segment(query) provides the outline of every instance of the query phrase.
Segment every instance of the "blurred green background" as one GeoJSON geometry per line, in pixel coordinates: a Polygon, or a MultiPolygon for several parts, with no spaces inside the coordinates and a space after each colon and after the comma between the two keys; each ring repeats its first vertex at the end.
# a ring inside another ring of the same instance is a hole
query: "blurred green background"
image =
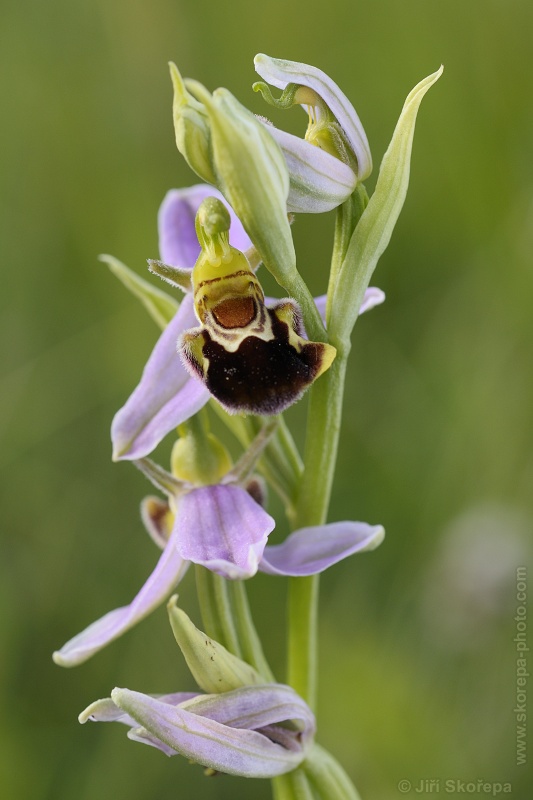
{"type": "MultiPolygon", "coordinates": [[[[356,328],[338,472],[330,519],[352,518],[383,523],[389,536],[379,550],[336,566],[322,580],[320,740],[344,762],[365,800],[395,800],[399,781],[450,780],[512,782],[514,797],[529,797],[525,766],[516,767],[514,626],[517,566],[527,564],[531,552],[533,459],[531,355],[532,351],[533,133],[531,52],[533,9],[530,0],[380,0],[370,3],[336,0],[316,6],[300,0],[203,4],[179,0],[30,0],[4,4],[0,28],[1,186],[0,240],[2,249],[0,447],[2,501],[0,790],[3,798],[29,800],[269,797],[269,783],[204,777],[199,768],[128,741],[119,726],[78,726],[77,713],[117,685],[154,693],[193,688],[162,609],[84,666],[67,672],[51,663],[51,652],[93,619],[132,598],[158,558],[137,514],[148,485],[130,464],[111,464],[108,430],[113,415],[135,385],[159,331],[141,308],[95,258],[106,251],[144,274],[146,257],[157,257],[156,212],[167,189],[197,182],[174,148],[168,59],[212,89],[224,84],[258,114],[268,110],[250,88],[255,77],[252,60],[256,52],[315,64],[330,74],[357,106],[378,166],[408,91],[443,61],[446,73],[422,103],[415,139],[410,190],[398,227],[372,281],[388,294],[385,305],[364,316],[356,328]]],[[[248,587],[260,630],[279,675],[283,677],[285,582],[260,576],[248,587]]],[[[300,267],[315,293],[324,291],[333,224],[332,214],[319,218],[299,217],[294,228],[300,267]]],[[[277,123],[303,134],[306,118],[297,110],[273,117],[277,123]]],[[[180,589],[184,608],[195,610],[191,578],[180,589]]],[[[305,408],[304,402],[288,415],[300,437],[305,408]]]]}

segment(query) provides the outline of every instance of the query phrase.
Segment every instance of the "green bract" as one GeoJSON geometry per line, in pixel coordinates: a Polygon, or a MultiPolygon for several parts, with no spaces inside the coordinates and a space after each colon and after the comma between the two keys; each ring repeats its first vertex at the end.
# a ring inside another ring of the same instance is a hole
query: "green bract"
{"type": "Polygon", "coordinates": [[[333,293],[329,301],[331,311],[328,328],[332,341],[347,343],[358,315],[362,299],[378,261],[388,244],[405,199],[409,182],[411,150],[418,108],[425,94],[441,75],[443,66],[439,70],[418,83],[407,97],[388,149],[383,158],[375,190],[355,227],[332,289],[333,293]]]}
{"type": "Polygon", "coordinates": [[[190,671],[199,687],[205,692],[212,693],[219,693],[234,690],[246,685],[259,685],[265,683],[265,677],[259,674],[254,668],[231,653],[224,647],[195,626],[184,611],[177,607],[177,596],[173,596],[167,606],[173,633],[186,661],[190,671]]]}

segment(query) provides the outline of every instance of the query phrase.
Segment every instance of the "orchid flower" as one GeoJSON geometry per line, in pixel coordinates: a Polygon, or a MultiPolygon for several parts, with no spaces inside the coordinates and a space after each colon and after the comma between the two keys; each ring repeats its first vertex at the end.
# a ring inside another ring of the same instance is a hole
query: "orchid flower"
{"type": "Polygon", "coordinates": [[[185,574],[190,562],[200,564],[228,579],[250,578],[258,570],[267,574],[282,576],[306,576],[319,573],[351,554],[374,549],[384,538],[384,528],[360,522],[345,521],[296,530],[280,545],[266,546],[267,537],[274,527],[274,521],[243,487],[230,482],[193,488],[180,481],[146,459],[137,464],[147,476],[169,495],[168,502],[155,497],[147,497],[141,505],[141,515],[148,533],[163,552],[153,572],[130,604],[110,611],[66,643],[53,657],[57,664],[68,667],[80,664],[130,629],[166,601],[185,574]]]}
{"type": "MultiPolygon", "coordinates": [[[[142,458],[150,453],[168,433],[197,412],[210,399],[210,393],[203,383],[191,376],[176,352],[177,342],[184,333],[197,325],[192,296],[190,290],[185,296],[176,314],[164,330],[146,364],[139,384],[125,404],[116,414],[111,427],[114,460],[142,458]]],[[[218,191],[206,185],[196,185],[183,190],[173,190],[167,193],[159,212],[158,221],[160,255],[164,263],[182,269],[185,281],[189,277],[200,250],[195,228],[195,215],[202,201],[209,196],[222,197],[218,191]]],[[[229,209],[231,220],[229,241],[237,250],[248,251],[252,244],[233,211],[229,209]]],[[[366,292],[360,314],[384,301],[384,294],[378,289],[370,287],[366,292]]],[[[325,297],[316,300],[322,314],[325,310],[325,297]]],[[[267,298],[267,305],[276,302],[267,298]]]]}
{"type": "Polygon", "coordinates": [[[196,216],[197,233],[202,249],[192,273],[192,290],[195,310],[200,325],[183,333],[178,343],[178,350],[186,367],[193,376],[201,380],[227,413],[249,413],[262,416],[272,416],[280,413],[299,399],[304,391],[329,368],[336,355],[336,348],[321,340],[313,342],[304,337],[303,319],[298,304],[288,298],[267,306],[262,288],[246,256],[229,244],[230,216],[223,202],[212,196],[203,201],[196,216]]]}
{"type": "Polygon", "coordinates": [[[355,109],[340,88],[322,71],[312,66],[258,54],[254,60],[256,71],[268,83],[285,91],[279,100],[274,99],[265,83],[254,83],[254,90],[261,91],[268,103],[285,109],[296,103],[309,112],[309,124],[304,140],[268,124],[268,130],[278,143],[285,157],[291,179],[288,207],[291,211],[318,213],[335,208],[353,192],[358,182],[366,179],[372,171],[372,160],[366,135],[355,109]]]}
{"type": "Polygon", "coordinates": [[[180,754],[193,761],[218,772],[248,777],[269,778],[294,770],[304,760],[311,744],[315,730],[314,716],[308,706],[290,687],[279,684],[253,685],[218,694],[177,693],[156,697],[124,689],[114,689],[110,698],[97,701],[80,714],[79,721],[117,721],[129,727],[128,738],[155,747],[169,756],[180,754]]]}

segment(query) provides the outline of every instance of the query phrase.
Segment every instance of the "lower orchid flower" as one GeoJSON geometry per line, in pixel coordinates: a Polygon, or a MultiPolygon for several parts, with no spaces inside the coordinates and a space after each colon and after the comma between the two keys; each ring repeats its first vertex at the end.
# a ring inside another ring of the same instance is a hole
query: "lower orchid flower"
{"type": "MultiPolygon", "coordinates": [[[[189,290],[185,296],[178,310],[163,332],[146,364],[140,382],[126,403],[116,414],[112,426],[113,456],[115,460],[140,458],[149,454],[168,433],[196,413],[211,397],[210,391],[199,374],[200,369],[186,333],[199,328],[192,295],[189,290]],[[191,353],[192,358],[185,356],[185,365],[176,352],[177,342],[185,337],[185,353],[191,353]]],[[[160,253],[165,264],[156,267],[158,274],[176,283],[177,272],[181,272],[180,287],[191,286],[192,267],[201,250],[195,230],[195,215],[202,202],[209,196],[221,197],[216,190],[206,185],[197,185],[181,191],[173,190],[165,197],[158,216],[160,253]]],[[[230,209],[229,241],[238,250],[249,251],[251,243],[238,220],[230,209]]],[[[383,291],[371,287],[366,291],[360,314],[384,301],[383,291]]],[[[298,310],[289,300],[283,305],[274,306],[273,312],[297,319],[298,310]]],[[[323,316],[325,312],[325,296],[315,300],[323,316]]],[[[289,326],[298,336],[303,333],[297,321],[294,329],[289,326]]],[[[278,301],[266,299],[266,308],[270,307],[278,301]]],[[[303,368],[295,361],[297,372],[303,368]]]]}
{"type": "Polygon", "coordinates": [[[88,721],[117,721],[129,727],[128,738],[155,747],[169,756],[179,754],[203,766],[219,772],[248,777],[269,778],[291,771],[302,763],[312,743],[315,727],[314,717],[308,706],[290,687],[279,684],[267,684],[241,687],[221,694],[196,695],[189,693],[178,693],[156,697],[125,689],[114,688],[110,698],[97,701],[88,707],[79,717],[81,723],[88,721]]]}
{"type": "Polygon", "coordinates": [[[173,633],[193,677],[203,693],[176,693],[159,696],[152,696],[124,689],[115,689],[110,697],[94,702],[80,714],[79,721],[116,721],[129,726],[128,737],[156,748],[169,756],[180,754],[212,770],[251,777],[272,777],[296,768],[306,756],[315,734],[315,719],[310,709],[291,687],[267,681],[264,675],[197,627],[177,604],[177,596],[173,596],[167,606],[173,633]]]}
{"type": "MultiPolygon", "coordinates": [[[[266,546],[268,536],[275,526],[274,520],[246,490],[247,480],[244,475],[239,481],[239,463],[216,484],[197,486],[180,480],[146,458],[135,463],[153,483],[168,496],[166,501],[153,497],[146,498],[141,505],[141,516],[150,536],[164,550],[153,572],[130,604],[110,611],[66,643],[53,657],[57,664],[68,667],[82,663],[131,628],[167,600],[185,574],[190,562],[201,565],[227,579],[240,580],[252,577],[257,571],[280,576],[306,576],[319,573],[351,554],[373,549],[379,545],[384,535],[384,528],[360,522],[340,522],[295,530],[282,544],[266,546]]],[[[255,459],[267,440],[260,435],[243,458],[255,459]]]]}

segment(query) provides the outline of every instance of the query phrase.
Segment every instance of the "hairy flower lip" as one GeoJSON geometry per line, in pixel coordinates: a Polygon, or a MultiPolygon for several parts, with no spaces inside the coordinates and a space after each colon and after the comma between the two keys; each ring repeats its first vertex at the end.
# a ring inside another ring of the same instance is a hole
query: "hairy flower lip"
{"type": "Polygon", "coordinates": [[[352,148],[357,160],[358,171],[358,180],[363,181],[372,173],[372,159],[366,134],[358,116],[352,104],[335,82],[327,75],[316,67],[298,62],[273,58],[261,53],[255,56],[254,63],[257,73],[268,83],[283,90],[290,83],[307,86],[312,89],[322,98],[337,120],[344,132],[352,148]]]}
{"type": "MultiPolygon", "coordinates": [[[[182,333],[197,326],[191,295],[186,295],[174,317],[160,336],[145,366],[139,383],[124,405],[114,416],[111,431],[114,460],[134,460],[149,455],[168,433],[199,411],[212,396],[201,382],[190,375],[183,365],[177,351],[177,343],[182,333]]],[[[379,289],[370,286],[366,291],[360,314],[384,302],[385,294],[379,289]]],[[[325,295],[315,300],[323,319],[325,315],[325,295]]],[[[270,298],[266,298],[267,305],[274,301],[270,298]]]]}

